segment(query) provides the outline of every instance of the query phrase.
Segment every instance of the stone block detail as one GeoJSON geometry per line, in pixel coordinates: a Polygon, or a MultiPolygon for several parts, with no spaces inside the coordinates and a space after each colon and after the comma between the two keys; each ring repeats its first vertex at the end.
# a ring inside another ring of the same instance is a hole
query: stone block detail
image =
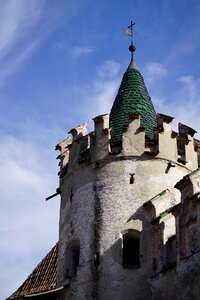
{"type": "MultiPolygon", "coordinates": [[[[182,139],[185,142],[181,142],[183,143],[185,147],[182,156],[183,154],[183,159],[185,159],[186,165],[189,169],[194,170],[198,168],[198,164],[197,153],[193,136],[196,132],[195,130],[181,123],[179,123],[179,135],[182,139]]],[[[181,158],[181,155],[180,156],[181,158]]]]}
{"type": "Polygon", "coordinates": [[[142,126],[141,128],[140,119],[140,115],[136,114],[133,114],[129,116],[132,120],[132,121],[128,126],[126,130],[124,131],[122,139],[122,150],[121,155],[124,156],[139,156],[143,154],[145,150],[145,130],[142,126]]]}
{"type": "Polygon", "coordinates": [[[142,205],[147,209],[148,213],[148,217],[150,221],[152,221],[157,218],[159,218],[161,217],[163,212],[170,208],[172,205],[172,194],[169,189],[167,189],[161,192],[157,195],[149,200],[145,203],[142,205]]]}
{"type": "Polygon", "coordinates": [[[173,117],[161,114],[158,114],[157,117],[158,129],[156,133],[157,137],[157,142],[158,152],[157,157],[163,158],[171,161],[176,162],[178,158],[178,152],[176,136],[172,130],[172,123],[173,117]]]}
{"type": "Polygon", "coordinates": [[[96,117],[93,119],[94,123],[94,126],[95,130],[90,135],[91,146],[90,149],[90,162],[93,163],[104,158],[109,154],[110,150],[110,137],[109,120],[109,116],[110,115],[106,114],[105,115],[101,115],[96,117]]]}

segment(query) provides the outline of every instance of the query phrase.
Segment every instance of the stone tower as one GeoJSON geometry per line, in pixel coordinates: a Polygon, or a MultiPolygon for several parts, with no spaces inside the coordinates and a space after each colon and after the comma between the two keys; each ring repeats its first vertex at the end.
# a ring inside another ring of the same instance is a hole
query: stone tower
{"type": "MultiPolygon", "coordinates": [[[[172,117],[156,113],[147,90],[142,76],[135,65],[133,55],[135,47],[131,44],[131,62],[123,76],[121,84],[112,108],[110,115],[101,115],[94,118],[94,131],[87,134],[87,125],[83,124],[70,130],[71,135],[56,146],[60,153],[60,181],[59,190],[61,194],[57,280],[57,287],[66,287],[59,299],[148,299],[152,298],[152,286],[149,278],[152,273],[159,269],[160,263],[159,257],[154,253],[155,246],[154,241],[149,233],[151,222],[161,213],[180,201],[179,191],[173,188],[176,182],[192,171],[198,168],[197,155],[193,136],[196,132],[191,128],[180,123],[178,133],[172,130],[172,117]],[[152,208],[153,200],[156,208],[152,208]]],[[[166,226],[166,240],[174,235],[175,221],[170,219],[166,226]]]]}

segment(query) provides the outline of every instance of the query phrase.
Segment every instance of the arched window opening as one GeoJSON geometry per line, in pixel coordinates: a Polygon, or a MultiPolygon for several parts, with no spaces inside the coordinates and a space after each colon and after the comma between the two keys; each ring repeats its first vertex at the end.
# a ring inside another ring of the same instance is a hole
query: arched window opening
{"type": "Polygon", "coordinates": [[[75,277],[77,273],[77,269],[79,264],[80,250],[80,242],[77,240],[71,244],[69,253],[70,257],[69,268],[69,274],[68,272],[69,278],[71,278],[75,277]]]}
{"type": "Polygon", "coordinates": [[[128,232],[123,235],[123,253],[122,257],[123,261],[123,267],[126,268],[139,268],[140,266],[140,232],[135,230],[128,230],[128,232]]]}

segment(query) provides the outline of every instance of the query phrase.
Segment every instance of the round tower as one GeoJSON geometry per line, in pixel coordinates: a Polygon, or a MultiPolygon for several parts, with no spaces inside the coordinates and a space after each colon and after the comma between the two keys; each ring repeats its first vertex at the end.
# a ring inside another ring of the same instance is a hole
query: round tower
{"type": "MultiPolygon", "coordinates": [[[[142,76],[134,64],[133,53],[135,47],[131,44],[131,62],[123,77],[118,93],[112,107],[110,115],[102,115],[94,118],[94,131],[88,134],[86,123],[74,128],[70,132],[71,136],[58,144],[57,149],[61,150],[60,159],[60,187],[61,197],[59,235],[59,254],[57,274],[58,287],[65,286],[64,299],[151,299],[151,287],[149,281],[151,263],[149,259],[152,248],[149,243],[148,234],[149,221],[145,214],[143,204],[156,195],[163,191],[170,190],[182,177],[198,167],[193,137],[195,130],[180,123],[178,133],[174,132],[171,125],[173,118],[162,114],[156,114],[142,76]]],[[[165,209],[170,207],[170,203],[166,201],[162,204],[165,209]]]]}

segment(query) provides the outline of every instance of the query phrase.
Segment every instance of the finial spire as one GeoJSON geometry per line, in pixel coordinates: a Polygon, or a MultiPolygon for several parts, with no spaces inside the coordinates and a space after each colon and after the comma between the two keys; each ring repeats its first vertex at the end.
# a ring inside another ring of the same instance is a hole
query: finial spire
{"type": "Polygon", "coordinates": [[[132,68],[136,68],[136,66],[134,62],[133,52],[137,49],[136,48],[133,43],[133,26],[136,24],[131,21],[131,23],[126,30],[125,30],[127,34],[131,37],[131,45],[129,46],[129,50],[131,53],[131,61],[128,67],[128,69],[132,68]]]}

